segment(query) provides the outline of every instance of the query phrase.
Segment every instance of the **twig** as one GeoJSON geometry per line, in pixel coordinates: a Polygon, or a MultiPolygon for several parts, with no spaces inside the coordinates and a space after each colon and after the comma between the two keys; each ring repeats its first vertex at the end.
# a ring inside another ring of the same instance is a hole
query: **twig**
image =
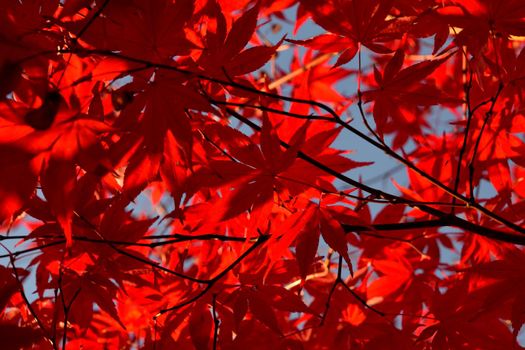
{"type": "Polygon", "coordinates": [[[101,240],[106,242],[106,244],[114,250],[121,254],[130,258],[141,262],[147,265],[152,267],[163,271],[178,277],[184,279],[197,283],[208,284],[211,282],[209,281],[200,279],[185,275],[176,271],[167,268],[160,265],[149,260],[135,255],[131,253],[119,248],[115,245],[111,243],[106,241],[102,234],[98,231],[97,227],[88,220],[76,212],[74,212],[75,215],[85,223],[86,223],[91,230],[100,237],[101,240]]]}
{"type": "MultiPolygon", "coordinates": [[[[525,245],[525,236],[495,230],[477,225],[456,216],[441,211],[425,204],[414,205],[406,199],[366,185],[350,178],[329,167],[300,151],[297,151],[297,157],[304,160],[338,179],[346,183],[369,193],[379,198],[385,198],[393,202],[404,203],[410,207],[417,208],[429,214],[447,221],[447,226],[455,226],[475,233],[485,237],[497,240],[516,244],[525,245]]],[[[226,108],[227,112],[234,117],[259,132],[261,128],[260,126],[231,109],[226,108]]],[[[519,226],[499,217],[485,208],[478,205],[477,207],[483,212],[487,212],[487,215],[491,217],[498,217],[500,222],[507,222],[509,227],[516,227],[516,230],[520,232],[525,230],[519,226]]],[[[286,148],[290,148],[292,146],[281,140],[281,145],[286,148]]]]}
{"type": "Polygon", "coordinates": [[[474,164],[479,147],[482,136],[486,126],[488,123],[493,113],[494,108],[497,100],[503,88],[503,84],[500,83],[497,91],[494,97],[490,99],[491,103],[488,111],[486,112],[484,120],[480,131],[477,137],[474,148],[473,152],[472,157],[468,165],[469,172],[470,194],[470,199],[474,201],[474,186],[473,188],[474,170],[475,172],[474,164]]]}
{"type": "Polygon", "coordinates": [[[104,2],[88,21],[85,24],[79,31],[76,35],[74,39],[73,38],[75,45],[78,41],[89,28],[98,17],[100,17],[100,16],[111,0],[105,0],[104,2]]]}
{"type": "Polygon", "coordinates": [[[180,308],[190,304],[197,300],[207,293],[217,282],[227,274],[245,258],[253,252],[257,247],[261,245],[269,239],[271,235],[260,235],[255,243],[253,244],[233,262],[227,267],[222,271],[214,277],[208,281],[206,287],[193,297],[184,301],[180,303],[165,309],[160,310],[154,317],[155,319],[166,313],[180,308]]]}
{"type": "Polygon", "coordinates": [[[336,53],[326,53],[317,57],[309,62],[304,66],[297,69],[279,78],[268,85],[268,88],[271,90],[275,89],[285,83],[313,68],[323,63],[338,54],[336,53]]]}
{"type": "MultiPolygon", "coordinates": [[[[458,163],[456,169],[455,179],[453,188],[456,193],[459,187],[461,171],[462,166],[462,162],[467,146],[469,133],[473,114],[472,112],[470,100],[470,93],[472,86],[473,75],[470,71],[468,83],[464,84],[465,94],[466,113],[467,121],[466,126],[463,135],[463,142],[459,154],[458,163]]],[[[452,204],[456,203],[457,198],[453,196],[452,200],[452,204]]],[[[453,206],[450,210],[453,214],[455,209],[453,206]]]]}
{"type": "MultiPolygon", "coordinates": [[[[481,213],[494,220],[522,234],[525,234],[525,228],[522,227],[494,213],[493,212],[450,188],[434,177],[419,168],[409,160],[402,157],[385,145],[376,141],[344,122],[334,110],[325,104],[317,101],[303,99],[291,97],[265,91],[233,81],[227,81],[202,74],[168,64],[156,63],[146,60],[125,55],[121,53],[108,50],[66,49],[62,50],[58,50],[58,53],[68,53],[99,54],[122,59],[131,62],[143,64],[148,64],[156,68],[170,70],[191,77],[196,78],[223,85],[237,88],[263,96],[278,99],[285,101],[305,104],[322,109],[334,117],[335,122],[373,146],[385,152],[386,154],[399,161],[412,170],[450,195],[467,204],[481,213]]],[[[447,54],[450,56],[455,52],[447,54]]],[[[49,53],[49,50],[42,54],[49,53]]],[[[364,111],[359,111],[364,114],[364,111]]]]}
{"type": "Polygon", "coordinates": [[[319,324],[320,328],[324,323],[329,310],[330,306],[331,299],[338,285],[342,285],[353,297],[367,309],[372,311],[382,317],[386,317],[385,313],[382,312],[370,305],[361,297],[346,284],[342,277],[342,267],[343,259],[341,255],[339,255],[338,268],[337,276],[330,290],[323,314],[322,314],[320,323],[319,324]]]}
{"type": "Polygon", "coordinates": [[[378,142],[384,146],[387,146],[382,139],[374,130],[369,124],[363,109],[363,104],[361,88],[362,63],[361,62],[361,43],[358,43],[358,73],[357,92],[358,100],[357,104],[363,123],[370,133],[375,137],[378,142]]]}
{"type": "Polygon", "coordinates": [[[37,323],[43,334],[44,338],[48,340],[52,344],[53,348],[57,348],[57,346],[53,339],[47,334],[49,333],[43,323],[34,309],[31,304],[25,293],[24,288],[15,264],[15,254],[10,251],[6,246],[0,243],[1,246],[7,251],[15,278],[19,286],[19,290],[23,300],[30,313],[33,317],[37,323]]]}
{"type": "Polygon", "coordinates": [[[0,258],[4,258],[8,257],[11,258],[11,256],[16,257],[22,254],[23,254],[43,249],[62,244],[63,244],[67,241],[64,239],[61,240],[49,243],[34,247],[22,250],[7,254],[1,255],[0,254],[0,258]]]}
{"type": "MultiPolygon", "coordinates": [[[[66,306],[65,302],[65,298],[63,297],[62,298],[63,305],[64,309],[64,332],[62,340],[62,350],[66,350],[67,336],[68,323],[69,313],[70,311],[73,303],[80,293],[81,289],[80,287],[79,287],[74,294],[70,301],[66,306]]],[[[63,295],[62,291],[61,293],[62,297],[63,295]]]]}
{"type": "Polygon", "coordinates": [[[219,319],[218,318],[216,310],[217,294],[213,294],[212,299],[212,311],[214,326],[213,348],[213,350],[217,350],[218,338],[218,334],[220,323],[219,319]]]}

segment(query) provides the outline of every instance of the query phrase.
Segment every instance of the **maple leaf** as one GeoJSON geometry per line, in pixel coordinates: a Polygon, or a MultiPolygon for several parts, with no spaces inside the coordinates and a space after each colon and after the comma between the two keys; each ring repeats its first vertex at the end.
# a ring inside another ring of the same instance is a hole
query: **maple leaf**
{"type": "Polygon", "coordinates": [[[427,327],[421,332],[419,339],[424,339],[432,335],[432,345],[439,348],[452,348],[461,344],[467,344],[470,346],[486,346],[495,349],[503,344],[512,344],[512,340],[511,333],[508,327],[498,320],[487,318],[481,318],[477,317],[473,323],[472,316],[476,313],[476,309],[480,307],[480,299],[476,298],[471,299],[470,302],[465,300],[469,295],[466,289],[466,283],[460,283],[442,294],[436,290],[432,303],[437,306],[445,303],[452,306],[448,309],[440,309],[436,308],[436,318],[437,320],[434,324],[427,327]],[[480,344],[478,334],[481,332],[487,332],[499,340],[486,343],[480,344]],[[462,332],[457,332],[458,328],[462,332]]]}
{"type": "Polygon", "coordinates": [[[278,238],[274,248],[277,254],[295,241],[296,251],[296,258],[301,274],[303,281],[305,281],[307,276],[311,271],[311,267],[315,259],[321,235],[326,243],[343,257],[352,272],[352,264],[348,252],[346,235],[340,224],[334,217],[332,212],[333,208],[325,203],[320,206],[316,206],[312,203],[306,203],[304,209],[287,218],[286,222],[279,228],[284,235],[278,238]]]}
{"type": "Polygon", "coordinates": [[[279,178],[279,174],[284,172],[293,165],[296,160],[298,150],[301,146],[308,125],[306,124],[295,135],[290,148],[282,150],[280,141],[272,127],[271,121],[265,117],[260,137],[260,148],[255,146],[246,136],[234,132],[228,128],[222,128],[216,131],[223,135],[234,133],[241,140],[228,145],[229,155],[239,160],[234,162],[221,160],[211,161],[209,165],[212,171],[210,175],[208,171],[197,176],[209,176],[213,173],[218,174],[219,180],[218,184],[228,184],[235,189],[227,192],[222,200],[218,203],[217,220],[229,219],[247,210],[253,206],[255,208],[263,206],[267,210],[271,209],[275,189],[280,187],[282,182],[279,178]]]}
{"type": "MultiPolygon", "coordinates": [[[[87,27],[82,36],[82,40],[92,46],[102,49],[121,51],[133,57],[151,59],[158,61],[164,61],[176,55],[187,55],[193,45],[186,37],[184,27],[191,19],[195,3],[191,0],[170,1],[166,0],[156,0],[146,3],[139,1],[132,2],[117,0],[109,3],[104,9],[104,16],[100,16],[87,27]]],[[[68,23],[68,28],[74,32],[80,32],[87,22],[91,21],[91,16],[82,20],[68,23]]],[[[96,3],[99,7],[104,5],[96,3]]]]}
{"type": "Polygon", "coordinates": [[[163,158],[165,139],[168,132],[174,137],[174,141],[181,149],[180,158],[169,160],[174,163],[181,162],[187,165],[191,164],[193,144],[193,130],[188,109],[208,111],[212,109],[209,104],[199,93],[185,87],[182,83],[185,79],[179,76],[157,74],[152,84],[134,83],[127,84],[129,89],[145,89],[141,93],[134,97],[132,103],[120,114],[121,122],[128,128],[136,130],[136,137],[134,143],[139,146],[138,150],[131,154],[130,162],[126,169],[124,184],[124,190],[133,198],[151,181],[156,177],[163,158]],[[171,93],[178,92],[178,99],[173,99],[171,93]]]}
{"type": "Polygon", "coordinates": [[[332,34],[322,34],[306,40],[294,40],[288,39],[289,42],[307,47],[313,50],[317,50],[323,53],[338,53],[342,52],[333,66],[337,67],[351,61],[358,51],[358,48],[355,41],[346,37],[332,34]]]}
{"type": "Polygon", "coordinates": [[[275,53],[282,41],[273,46],[260,45],[244,49],[247,45],[254,34],[260,9],[258,4],[246,11],[238,18],[233,23],[228,33],[226,30],[226,19],[218,4],[213,7],[214,10],[210,17],[215,17],[216,25],[215,31],[208,22],[211,19],[206,19],[209,29],[204,36],[202,44],[204,47],[196,62],[205,73],[220,76],[233,77],[243,75],[251,72],[266,64],[275,53]]]}
{"type": "MultiPolygon", "coordinates": [[[[335,103],[348,104],[348,100],[334,89],[334,84],[339,81],[346,78],[354,72],[341,68],[328,67],[328,64],[320,64],[309,69],[302,75],[300,75],[293,79],[294,88],[292,96],[295,98],[306,100],[316,100],[335,103]]],[[[299,71],[305,67],[309,61],[322,59],[322,56],[316,58],[311,51],[308,51],[303,57],[302,63],[295,59],[291,62],[290,71],[299,71]]],[[[308,114],[310,106],[298,103],[291,103],[290,112],[301,114],[308,114]]]]}
{"type": "Polygon", "coordinates": [[[525,13],[525,8],[522,2],[518,1],[509,1],[502,3],[491,0],[479,0],[469,1],[463,0],[447,6],[441,7],[437,12],[449,25],[463,29],[456,39],[460,42],[470,46],[473,51],[481,49],[486,43],[489,38],[490,33],[504,37],[512,35],[521,36],[525,34],[525,29],[522,19],[525,13]]]}
{"type": "Polygon", "coordinates": [[[363,92],[363,98],[365,102],[374,101],[373,114],[378,130],[382,133],[390,132],[394,126],[403,125],[404,133],[400,134],[395,143],[395,148],[403,145],[411,134],[420,134],[422,127],[426,127],[426,121],[418,119],[417,106],[423,106],[427,107],[432,105],[450,103],[459,103],[459,100],[446,95],[431,82],[421,82],[430,75],[450,57],[447,56],[439,59],[423,61],[402,69],[404,58],[403,50],[398,50],[392,57],[382,73],[374,67],[374,77],[376,88],[363,92]]]}
{"type": "Polygon", "coordinates": [[[0,176],[0,189],[1,195],[0,204],[0,222],[3,222],[11,218],[13,214],[23,207],[33,193],[37,183],[38,169],[38,163],[31,154],[17,148],[1,146],[0,149],[0,163],[4,169],[0,176]]]}
{"type": "Polygon", "coordinates": [[[394,24],[395,20],[387,20],[387,16],[392,8],[392,1],[381,1],[377,0],[364,2],[348,0],[336,0],[324,2],[318,2],[311,0],[302,0],[301,4],[310,12],[315,22],[326,30],[337,35],[329,35],[323,34],[302,43],[314,49],[319,49],[323,52],[342,52],[336,64],[341,65],[351,60],[357,52],[357,43],[362,44],[372,50],[381,53],[390,52],[388,48],[381,44],[381,42],[397,38],[401,34],[386,29],[394,24]]]}

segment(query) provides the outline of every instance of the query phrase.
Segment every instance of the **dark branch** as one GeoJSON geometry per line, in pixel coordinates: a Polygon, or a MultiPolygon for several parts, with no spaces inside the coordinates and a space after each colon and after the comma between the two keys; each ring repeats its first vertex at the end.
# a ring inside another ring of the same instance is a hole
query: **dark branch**
{"type": "Polygon", "coordinates": [[[161,310],[154,316],[154,320],[159,317],[165,313],[171,311],[181,308],[192,303],[197,300],[203,296],[221,279],[227,274],[236,266],[256,249],[270,238],[270,235],[260,235],[255,243],[251,245],[248,249],[226,268],[210,280],[206,282],[208,282],[206,287],[193,297],[171,307],[161,310]]]}

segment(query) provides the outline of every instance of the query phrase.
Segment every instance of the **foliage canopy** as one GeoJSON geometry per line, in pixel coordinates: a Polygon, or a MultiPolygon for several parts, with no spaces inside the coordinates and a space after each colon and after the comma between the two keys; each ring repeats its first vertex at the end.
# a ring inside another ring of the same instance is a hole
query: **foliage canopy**
{"type": "Polygon", "coordinates": [[[0,222],[2,227],[0,332],[4,349],[496,349],[522,348],[516,341],[525,319],[525,111],[525,2],[521,0],[257,0],[9,0],[0,2],[0,222]],[[360,168],[375,167],[378,176],[389,180],[389,169],[381,166],[381,156],[399,164],[392,189],[355,175],[360,168]],[[362,144],[383,155],[365,162],[358,158],[362,144]],[[300,34],[315,26],[321,33],[312,37],[300,34]]]}

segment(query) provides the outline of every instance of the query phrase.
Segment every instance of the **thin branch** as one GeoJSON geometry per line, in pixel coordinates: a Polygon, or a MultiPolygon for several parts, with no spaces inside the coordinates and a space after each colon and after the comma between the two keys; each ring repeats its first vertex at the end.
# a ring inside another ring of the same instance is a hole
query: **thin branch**
{"type": "Polygon", "coordinates": [[[374,307],[370,305],[360,296],[343,281],[341,281],[342,284],[345,289],[353,295],[356,300],[363,305],[366,309],[370,310],[378,315],[382,317],[384,317],[387,315],[383,312],[378,310],[374,307]]]}
{"type": "Polygon", "coordinates": [[[493,114],[493,111],[497,100],[500,94],[503,89],[503,85],[504,84],[500,83],[497,91],[494,97],[490,99],[491,103],[488,111],[486,112],[484,120],[480,131],[476,140],[473,152],[472,157],[468,165],[469,172],[470,192],[470,196],[471,200],[474,200],[474,186],[473,188],[474,170],[475,172],[474,164],[484,130],[490,119],[493,114]]]}
{"type": "Polygon", "coordinates": [[[10,251],[7,247],[0,243],[0,244],[8,253],[12,267],[13,273],[18,284],[20,293],[29,312],[32,315],[42,332],[44,337],[52,344],[53,348],[58,348],[54,340],[47,334],[49,333],[43,323],[34,309],[31,304],[25,293],[22,281],[21,280],[17,268],[15,264],[15,254],[10,251]]]}
{"type": "Polygon", "coordinates": [[[221,101],[212,99],[209,99],[212,104],[218,105],[233,106],[245,108],[249,108],[281,114],[291,117],[299,119],[314,120],[321,120],[325,121],[334,122],[332,117],[321,116],[312,114],[310,115],[305,115],[297,113],[290,112],[286,112],[282,110],[261,105],[255,105],[246,103],[238,102],[221,101]]]}
{"type": "MultiPolygon", "coordinates": [[[[335,122],[342,126],[347,130],[373,146],[385,152],[386,154],[399,161],[412,170],[450,195],[465,203],[490,218],[520,233],[525,234],[525,228],[522,227],[494,213],[493,212],[452,189],[437,179],[419,168],[409,160],[399,155],[387,146],[376,141],[361,132],[357,129],[345,123],[333,109],[323,103],[311,100],[290,97],[262,90],[236,82],[232,80],[228,81],[216,78],[168,64],[156,63],[143,59],[133,57],[109,50],[89,49],[76,49],[69,49],[59,50],[53,53],[71,53],[96,54],[119,58],[131,62],[150,65],[152,67],[177,72],[186,76],[200,79],[226,86],[237,88],[263,96],[290,102],[305,104],[322,109],[333,116],[335,122]]],[[[452,52],[447,55],[451,56],[456,52],[452,52]]],[[[360,113],[365,114],[361,107],[360,113]]]]}
{"type": "Polygon", "coordinates": [[[217,240],[225,242],[230,242],[228,241],[237,242],[246,242],[246,238],[242,237],[238,237],[226,236],[218,234],[208,234],[194,235],[174,234],[169,235],[154,235],[148,236],[141,238],[141,240],[160,239],[168,238],[172,238],[177,240],[177,242],[183,242],[195,240],[217,240]]]}
{"type": "Polygon", "coordinates": [[[358,43],[358,77],[357,92],[358,100],[357,104],[363,123],[367,129],[375,138],[381,145],[386,146],[386,145],[382,139],[374,130],[369,123],[364,112],[363,108],[363,104],[361,88],[362,63],[361,54],[361,43],[358,43]]]}
{"type": "MultiPolygon", "coordinates": [[[[464,88],[465,92],[466,108],[465,114],[466,112],[467,121],[465,129],[463,135],[463,142],[459,154],[458,163],[456,169],[455,179],[453,188],[456,193],[459,187],[461,171],[462,166],[462,162],[467,146],[469,133],[473,114],[472,112],[470,98],[470,92],[472,88],[473,75],[470,71],[468,83],[465,84],[464,88]]],[[[452,204],[456,203],[457,198],[453,196],[452,200],[452,204]]],[[[454,207],[452,207],[452,213],[454,213],[454,207]]]]}
{"type": "Polygon", "coordinates": [[[84,34],[94,22],[97,18],[99,18],[104,10],[107,6],[111,0],[105,0],[104,2],[88,21],[85,24],[79,31],[76,35],[74,39],[74,40],[75,45],[78,41],[84,34]]]}
{"type": "MultiPolygon", "coordinates": [[[[494,213],[490,210],[471,200],[465,196],[456,192],[418,167],[410,161],[399,155],[389,148],[376,141],[344,122],[332,108],[320,102],[290,97],[259,90],[256,88],[232,81],[225,81],[221,79],[210,77],[203,74],[184,69],[168,64],[154,63],[147,60],[132,57],[116,52],[108,50],[98,50],[76,49],[71,49],[59,50],[54,53],[72,53],[97,54],[115,57],[131,62],[143,64],[148,64],[156,68],[170,70],[191,77],[217,83],[226,86],[236,87],[246,91],[255,93],[261,96],[292,102],[307,104],[313,107],[318,107],[333,116],[335,121],[349,131],[390,156],[404,164],[409,168],[450,195],[467,204],[481,213],[494,220],[522,234],[525,234],[525,228],[518,225],[494,213]]],[[[301,157],[308,160],[311,164],[324,170],[328,173],[349,184],[370,193],[375,193],[382,197],[398,201],[403,199],[400,197],[394,196],[357,182],[329,168],[309,157],[301,157]]],[[[517,244],[523,244],[523,241],[514,237],[516,235],[508,234],[501,237],[495,236],[490,233],[486,234],[486,231],[480,231],[476,232],[487,237],[517,244]]],[[[417,206],[422,210],[432,215],[443,217],[448,214],[427,206],[417,206]]],[[[237,119],[242,120],[246,124],[253,127],[254,123],[236,113],[235,111],[227,108],[230,114],[234,115],[237,119]]],[[[468,222],[457,217],[453,219],[456,223],[468,222]]],[[[300,158],[301,153],[297,154],[300,158]]]]}
{"type": "MultiPolygon", "coordinates": [[[[211,281],[200,279],[185,275],[176,271],[167,268],[162,266],[158,263],[153,262],[148,259],[137,256],[129,252],[119,248],[115,245],[111,243],[107,242],[108,246],[117,252],[123,255],[152,267],[163,271],[178,277],[184,279],[197,283],[205,284],[209,284],[211,281]]],[[[74,213],[75,215],[88,225],[89,228],[100,237],[101,240],[106,241],[95,225],[94,225],[88,220],[82,216],[75,212],[74,213]]]]}
{"type": "MultiPolygon", "coordinates": [[[[419,209],[435,217],[446,220],[448,226],[458,227],[475,233],[488,238],[515,244],[525,245],[525,236],[510,233],[496,230],[477,225],[456,216],[446,213],[427,205],[423,204],[413,205],[409,200],[366,185],[354,180],[343,174],[329,167],[300,151],[297,151],[297,157],[307,162],[321,170],[350,185],[367,192],[379,198],[385,198],[389,200],[393,203],[404,203],[411,207],[419,209]]],[[[227,112],[235,118],[249,126],[256,131],[260,132],[261,127],[247,118],[246,118],[230,108],[226,108],[227,112]]],[[[508,226],[515,226],[517,230],[525,231],[524,229],[517,225],[509,222],[505,219],[499,217],[499,221],[508,222],[508,226]]],[[[478,206],[483,211],[487,212],[490,217],[497,216],[484,207],[478,206]]],[[[280,144],[287,149],[292,146],[281,140],[280,144]]]]}
{"type": "Polygon", "coordinates": [[[63,239],[58,241],[52,242],[38,246],[18,251],[7,254],[1,255],[0,254],[0,258],[5,258],[9,257],[10,258],[11,256],[16,257],[23,254],[32,252],[58,245],[63,244],[67,241],[63,239]]]}
{"type": "Polygon", "coordinates": [[[220,323],[220,322],[218,318],[216,310],[217,294],[213,294],[212,299],[212,312],[214,327],[213,346],[213,350],[217,350],[218,340],[218,334],[220,323]]]}
{"type": "MultiPolygon", "coordinates": [[[[69,313],[70,311],[73,303],[76,299],[80,293],[81,289],[80,287],[79,287],[74,294],[70,301],[66,306],[65,301],[65,299],[66,298],[62,297],[64,308],[64,332],[62,340],[62,350],[66,350],[67,336],[68,323],[69,313]]],[[[63,295],[62,291],[60,295],[63,295]]]]}
{"type": "Polygon", "coordinates": [[[337,276],[329,292],[327,300],[324,311],[321,317],[321,320],[319,324],[319,327],[323,326],[324,323],[329,310],[330,306],[331,299],[334,293],[338,286],[338,285],[342,285],[358,302],[362,304],[365,308],[370,310],[382,317],[385,317],[385,313],[382,312],[370,305],[361,297],[353,290],[349,287],[342,277],[342,269],[343,259],[341,255],[339,255],[337,276]]]}
{"type": "Polygon", "coordinates": [[[258,247],[267,241],[270,237],[270,235],[260,235],[255,243],[253,244],[233,262],[227,267],[222,271],[214,277],[208,281],[206,287],[193,297],[184,301],[180,303],[165,309],[160,310],[154,317],[155,319],[166,313],[183,307],[192,303],[200,298],[204,295],[222,278],[227,274],[245,258],[249,255],[258,247]]]}
{"type": "MultiPolygon", "coordinates": [[[[61,256],[59,268],[59,273],[58,277],[57,284],[54,289],[54,295],[55,305],[57,305],[59,300],[59,292],[62,293],[61,284],[62,284],[63,268],[63,264],[65,257],[65,251],[61,256]]],[[[58,320],[58,316],[59,308],[55,306],[53,314],[52,327],[52,338],[54,343],[56,344],[57,332],[58,320]]],[[[63,295],[61,295],[62,300],[63,299],[63,295]]]]}
{"type": "Polygon", "coordinates": [[[357,225],[341,224],[343,229],[348,232],[378,231],[391,231],[416,229],[436,227],[442,227],[447,226],[447,221],[444,219],[437,219],[433,220],[425,220],[409,222],[399,223],[394,223],[376,224],[368,226],[364,225],[357,225]]]}
{"type": "Polygon", "coordinates": [[[275,89],[285,83],[313,68],[327,61],[332,57],[338,54],[336,53],[326,53],[317,57],[310,61],[305,65],[279,78],[268,85],[268,88],[271,90],[275,89]]]}
{"type": "Polygon", "coordinates": [[[322,315],[321,314],[321,319],[319,325],[317,326],[321,327],[323,326],[329,311],[331,302],[331,299],[339,283],[339,279],[336,279],[332,285],[329,292],[326,303],[325,304],[325,308],[322,315]]]}

